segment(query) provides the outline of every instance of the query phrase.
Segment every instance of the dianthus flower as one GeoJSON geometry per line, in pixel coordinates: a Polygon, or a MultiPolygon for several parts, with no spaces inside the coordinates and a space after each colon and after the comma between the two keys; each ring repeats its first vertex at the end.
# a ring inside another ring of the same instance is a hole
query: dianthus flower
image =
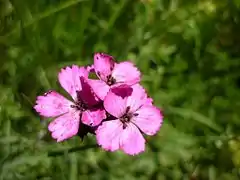
{"type": "Polygon", "coordinates": [[[87,81],[88,76],[88,72],[86,68],[74,65],[71,67],[67,67],[61,70],[58,76],[58,79],[61,85],[72,97],[72,101],[68,100],[60,94],[53,90],[49,91],[42,96],[38,96],[34,107],[37,112],[42,116],[46,117],[55,118],[55,120],[50,123],[48,127],[49,131],[52,133],[52,137],[59,142],[64,140],[70,138],[78,133],[80,123],[83,123],[87,125],[96,126],[106,117],[105,111],[101,105],[100,99],[98,99],[91,89],[87,81]]]}
{"type": "Polygon", "coordinates": [[[152,135],[156,134],[159,129],[162,123],[163,118],[161,113],[159,109],[152,104],[152,99],[148,98],[146,93],[143,87],[138,84],[132,85],[134,86],[121,85],[117,87],[111,88],[104,100],[104,107],[106,111],[110,114],[109,118],[101,124],[98,128],[96,132],[97,142],[103,149],[111,151],[122,150],[127,154],[134,155],[139,153],[145,150],[145,140],[141,132],[148,135],[152,135]]]}
{"type": "Polygon", "coordinates": [[[114,62],[114,60],[112,56],[102,53],[96,53],[94,56],[94,70],[99,79],[97,80],[90,80],[90,84],[93,89],[93,90],[97,95],[99,98],[103,100],[107,94],[110,88],[121,84],[133,85],[140,82],[140,72],[131,61],[126,61],[118,63],[114,62]]]}

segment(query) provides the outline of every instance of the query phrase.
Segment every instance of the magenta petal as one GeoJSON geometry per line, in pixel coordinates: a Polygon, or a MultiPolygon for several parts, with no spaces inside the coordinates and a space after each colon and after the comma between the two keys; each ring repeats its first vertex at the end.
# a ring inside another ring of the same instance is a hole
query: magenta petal
{"type": "Polygon", "coordinates": [[[133,124],[132,123],[128,123],[126,128],[122,131],[120,143],[121,149],[126,153],[130,155],[135,155],[140,153],[144,151],[145,149],[145,140],[142,135],[138,128],[133,124]]]}
{"type": "Polygon", "coordinates": [[[119,149],[120,147],[120,137],[123,130],[123,128],[122,123],[118,120],[114,120],[110,121],[106,121],[101,124],[96,131],[96,136],[98,144],[104,149],[107,150],[111,151],[115,151],[119,149]]]}
{"type": "Polygon", "coordinates": [[[113,92],[118,89],[114,89],[116,88],[110,90],[104,100],[104,107],[108,113],[109,113],[115,117],[120,118],[126,111],[127,106],[126,105],[126,98],[122,97],[121,98],[121,94],[117,94],[117,92],[113,92]]]}
{"type": "Polygon", "coordinates": [[[89,65],[91,66],[87,66],[86,68],[89,73],[94,73],[95,72],[94,67],[94,65],[89,65]]]}
{"type": "Polygon", "coordinates": [[[104,119],[106,119],[106,113],[104,109],[102,108],[100,109],[91,109],[86,111],[82,113],[82,123],[83,123],[90,126],[95,126],[99,125],[102,121],[104,119]]]}
{"type": "Polygon", "coordinates": [[[58,141],[56,142],[59,142],[67,139],[70,138],[78,133],[80,119],[79,114],[79,112],[70,112],[60,116],[50,123],[48,127],[49,131],[52,133],[52,137],[58,141]]]}
{"type": "Polygon", "coordinates": [[[130,85],[132,85],[140,82],[140,75],[141,75],[139,70],[135,67],[133,63],[131,62],[125,61],[127,62],[122,62],[118,64],[116,64],[112,72],[112,76],[116,81],[116,83],[124,83],[130,85]]]}
{"type": "Polygon", "coordinates": [[[104,99],[106,96],[110,88],[104,81],[100,80],[95,80],[89,79],[88,81],[90,86],[91,86],[95,94],[102,100],[104,100],[104,99]]]}
{"type": "Polygon", "coordinates": [[[107,81],[107,76],[111,75],[112,71],[114,67],[114,62],[113,57],[103,53],[96,53],[94,56],[94,68],[96,73],[101,80],[106,81],[107,81]]]}
{"type": "Polygon", "coordinates": [[[82,87],[81,86],[80,77],[82,76],[86,78],[88,77],[88,73],[87,69],[83,67],[79,67],[75,65],[71,66],[73,67],[68,67],[61,69],[61,71],[58,76],[59,81],[62,87],[71,95],[74,100],[77,100],[77,91],[80,91],[82,87]]]}
{"type": "Polygon", "coordinates": [[[93,90],[89,84],[88,80],[86,78],[82,77],[81,76],[79,80],[81,83],[82,88],[81,91],[78,91],[78,99],[80,99],[90,106],[96,105],[100,100],[96,95],[93,90]]]}
{"type": "Polygon", "coordinates": [[[35,104],[34,108],[41,116],[48,117],[55,117],[65,113],[69,111],[70,109],[70,105],[73,103],[55,91],[49,91],[42,96],[38,96],[36,102],[36,106],[35,104]]]}
{"type": "Polygon", "coordinates": [[[147,96],[147,95],[144,88],[140,85],[138,84],[136,84],[132,86],[131,87],[133,91],[131,95],[127,97],[127,106],[131,107],[130,108],[130,112],[134,112],[133,113],[138,109],[144,104],[146,103],[150,103],[150,98],[148,101],[147,96]]]}
{"type": "Polygon", "coordinates": [[[158,130],[159,130],[161,126],[163,121],[163,117],[159,109],[153,106],[149,105],[144,105],[146,106],[142,106],[139,110],[135,112],[138,115],[132,118],[132,122],[141,129],[144,133],[148,135],[152,135],[156,134],[158,130]]]}
{"type": "Polygon", "coordinates": [[[148,105],[153,105],[153,99],[148,97],[146,100],[147,101],[143,104],[148,105]]]}

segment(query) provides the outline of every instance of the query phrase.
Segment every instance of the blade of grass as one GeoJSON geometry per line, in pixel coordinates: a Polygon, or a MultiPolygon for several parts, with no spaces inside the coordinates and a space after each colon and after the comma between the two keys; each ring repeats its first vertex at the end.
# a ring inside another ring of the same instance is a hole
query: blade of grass
{"type": "Polygon", "coordinates": [[[49,8],[49,9],[39,14],[32,18],[32,20],[28,22],[24,23],[23,24],[22,26],[18,26],[14,29],[4,36],[0,36],[0,42],[1,42],[5,41],[3,40],[15,33],[21,30],[21,28],[27,28],[36,23],[52,15],[65,9],[75,5],[81,2],[85,1],[87,0],[70,0],[72,1],[67,1],[58,5],[59,6],[49,8]]]}
{"type": "Polygon", "coordinates": [[[93,13],[92,12],[93,1],[88,1],[85,6],[83,6],[81,10],[81,14],[82,18],[80,20],[80,26],[79,31],[78,33],[81,38],[80,37],[79,44],[79,49],[82,49],[84,42],[84,32],[88,26],[88,23],[89,19],[93,13]]]}
{"type": "Polygon", "coordinates": [[[190,118],[198,122],[207,126],[213,130],[218,132],[218,133],[222,132],[222,128],[214,122],[209,118],[197,112],[195,112],[189,109],[179,108],[173,107],[169,107],[168,110],[173,113],[190,119],[190,118]]]}
{"type": "Polygon", "coordinates": [[[116,5],[115,6],[115,10],[113,12],[112,16],[111,16],[106,24],[106,27],[104,33],[102,33],[99,37],[99,42],[101,42],[103,37],[110,31],[112,31],[112,29],[116,21],[121,14],[121,13],[126,5],[131,1],[126,0],[122,0],[116,5]]]}
{"type": "Polygon", "coordinates": [[[107,30],[110,31],[111,29],[114,25],[117,19],[121,14],[121,13],[126,5],[128,5],[126,4],[130,2],[127,0],[122,0],[117,6],[116,4],[116,9],[110,18],[108,22],[107,30]]]}
{"type": "Polygon", "coordinates": [[[77,180],[78,178],[77,179],[78,172],[78,168],[77,167],[78,163],[77,162],[77,158],[76,154],[71,154],[70,157],[70,168],[69,179],[73,180],[77,180]]]}

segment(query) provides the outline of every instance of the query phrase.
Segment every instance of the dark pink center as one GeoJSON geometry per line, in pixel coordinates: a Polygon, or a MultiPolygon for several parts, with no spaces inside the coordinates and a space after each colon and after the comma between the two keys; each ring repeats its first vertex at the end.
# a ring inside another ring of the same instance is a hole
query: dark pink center
{"type": "Polygon", "coordinates": [[[123,125],[123,129],[125,129],[126,128],[128,123],[130,122],[132,117],[137,116],[139,115],[136,113],[131,113],[129,112],[130,108],[129,106],[128,106],[124,115],[120,118],[119,118],[123,125]]]}
{"type": "Polygon", "coordinates": [[[107,82],[106,83],[110,86],[116,83],[116,80],[110,75],[108,75],[107,78],[107,82]]]}
{"type": "Polygon", "coordinates": [[[77,110],[84,111],[88,108],[88,105],[84,102],[80,96],[80,92],[78,90],[77,93],[77,99],[74,104],[75,105],[71,105],[71,108],[73,108],[77,110]]]}
{"type": "Polygon", "coordinates": [[[71,108],[73,108],[77,110],[84,111],[88,108],[86,104],[80,101],[77,101],[77,103],[76,101],[74,105],[71,105],[71,108]]]}

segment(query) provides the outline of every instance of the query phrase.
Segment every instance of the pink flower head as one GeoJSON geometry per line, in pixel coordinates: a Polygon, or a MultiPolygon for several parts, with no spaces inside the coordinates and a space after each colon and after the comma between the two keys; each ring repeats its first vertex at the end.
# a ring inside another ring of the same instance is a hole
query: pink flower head
{"type": "Polygon", "coordinates": [[[87,71],[91,73],[95,72],[94,71],[94,65],[89,65],[91,66],[87,66],[87,71]]]}
{"type": "Polygon", "coordinates": [[[152,105],[152,99],[148,98],[145,91],[143,87],[138,84],[132,85],[134,86],[121,85],[117,87],[111,88],[104,100],[104,106],[107,112],[112,116],[101,124],[96,131],[96,135],[98,143],[103,148],[110,151],[121,150],[128,154],[133,155],[137,154],[145,150],[145,140],[141,132],[142,132],[148,135],[154,135],[159,130],[163,120],[163,117],[159,109],[152,105]]]}
{"type": "Polygon", "coordinates": [[[96,53],[94,56],[94,68],[95,72],[99,78],[101,80],[89,80],[92,88],[99,98],[103,100],[107,94],[110,88],[116,85],[122,84],[133,85],[140,82],[140,71],[136,68],[132,62],[128,61],[117,63],[114,62],[113,57],[103,53],[96,53]]]}
{"type": "Polygon", "coordinates": [[[60,94],[55,91],[49,91],[42,96],[38,96],[34,107],[37,112],[41,115],[45,117],[52,117],[56,119],[49,124],[48,128],[51,133],[53,138],[59,142],[64,140],[70,138],[78,133],[80,123],[80,119],[83,124],[95,126],[101,123],[102,119],[106,119],[105,110],[101,107],[96,107],[99,103],[99,99],[95,96],[87,82],[88,72],[86,68],[74,65],[71,67],[67,67],[61,70],[58,76],[59,81],[61,85],[72,97],[73,101],[68,100],[60,94]]]}

